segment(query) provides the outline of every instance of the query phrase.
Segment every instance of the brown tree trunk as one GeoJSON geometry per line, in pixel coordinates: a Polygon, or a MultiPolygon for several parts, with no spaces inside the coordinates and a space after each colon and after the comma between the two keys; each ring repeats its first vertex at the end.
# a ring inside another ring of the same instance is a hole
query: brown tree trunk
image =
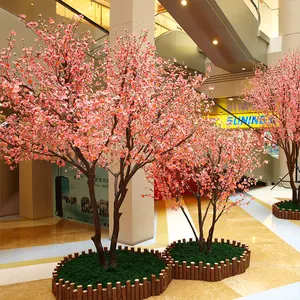
{"type": "Polygon", "coordinates": [[[91,237],[92,241],[93,241],[97,251],[99,259],[99,262],[102,267],[107,268],[107,263],[104,254],[104,252],[101,240],[101,231],[100,218],[99,216],[97,202],[96,203],[95,189],[94,184],[95,186],[95,170],[92,169],[89,173],[88,176],[88,185],[91,204],[93,213],[94,221],[94,226],[95,232],[94,236],[91,237]]]}
{"type": "Polygon", "coordinates": [[[189,218],[186,213],[184,208],[180,205],[181,210],[183,213],[191,228],[195,237],[196,241],[198,241],[198,237],[196,232],[189,218]]]}
{"type": "Polygon", "coordinates": [[[117,193],[115,193],[114,205],[113,222],[113,230],[111,238],[110,249],[110,261],[109,263],[112,268],[116,268],[117,266],[117,258],[116,253],[118,238],[120,227],[120,218],[122,214],[120,211],[121,204],[122,204],[125,198],[127,193],[127,189],[125,187],[121,192],[120,190],[119,198],[117,193]]]}
{"type": "Polygon", "coordinates": [[[213,236],[214,234],[215,227],[217,215],[217,210],[216,205],[213,204],[213,211],[212,224],[210,228],[207,240],[206,246],[207,246],[206,250],[206,254],[210,253],[211,252],[213,236]]]}
{"type": "Polygon", "coordinates": [[[286,156],[286,161],[289,175],[290,179],[290,183],[292,190],[292,200],[295,204],[296,203],[300,204],[300,202],[298,202],[297,188],[295,184],[294,178],[294,174],[297,160],[299,155],[299,150],[298,146],[294,143],[292,143],[292,151],[288,151],[287,149],[284,151],[286,156]]]}
{"type": "Polygon", "coordinates": [[[288,170],[290,179],[290,183],[292,190],[292,201],[297,203],[298,201],[297,192],[297,188],[295,184],[294,177],[294,173],[295,169],[294,165],[291,164],[294,162],[291,162],[288,166],[288,170]]]}
{"type": "Polygon", "coordinates": [[[198,211],[198,219],[199,233],[199,237],[198,241],[199,245],[199,249],[202,253],[204,250],[204,243],[205,245],[204,236],[203,228],[202,215],[201,198],[201,197],[200,193],[197,193],[196,199],[197,197],[198,211]]]}

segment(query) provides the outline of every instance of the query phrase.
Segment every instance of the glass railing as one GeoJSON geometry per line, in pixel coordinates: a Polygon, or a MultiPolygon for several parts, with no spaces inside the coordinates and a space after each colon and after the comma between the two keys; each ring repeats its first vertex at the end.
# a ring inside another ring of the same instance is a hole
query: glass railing
{"type": "Polygon", "coordinates": [[[248,7],[250,11],[251,11],[253,15],[257,20],[260,25],[261,19],[261,14],[260,16],[259,6],[260,0],[244,0],[245,3],[248,7]]]}
{"type": "Polygon", "coordinates": [[[260,30],[265,33],[265,34],[271,38],[278,37],[279,35],[279,11],[278,6],[271,7],[266,3],[268,2],[263,1],[260,5],[259,7],[261,15],[261,19],[260,30]]]}
{"type": "Polygon", "coordinates": [[[277,37],[279,33],[278,30],[278,8],[277,6],[273,8],[268,5],[265,1],[257,0],[244,0],[245,4],[247,5],[249,9],[257,20],[259,25],[259,29],[270,38],[277,37]]]}
{"type": "MultiPolygon", "coordinates": [[[[107,30],[109,30],[110,14],[110,1],[108,0],[59,0],[56,9],[56,13],[64,17],[70,18],[74,15],[70,10],[61,4],[66,4],[79,12],[91,20],[107,30]]],[[[157,10],[155,17],[155,38],[169,31],[176,30],[183,30],[178,24],[171,16],[171,15],[161,8],[157,10]]]]}
{"type": "MultiPolygon", "coordinates": [[[[68,0],[70,1],[62,0],[56,0],[56,14],[63,18],[71,19],[75,15],[73,14],[79,15],[79,14],[83,16],[83,21],[88,27],[81,29],[89,29],[91,32],[95,41],[92,49],[89,54],[90,55],[99,60],[98,54],[99,55],[98,51],[103,45],[104,41],[108,39],[109,35],[109,30],[108,32],[109,24],[109,20],[102,18],[101,15],[106,11],[102,8],[108,8],[108,16],[110,11],[109,8],[105,7],[98,3],[93,6],[97,6],[94,11],[94,15],[90,12],[88,16],[84,14],[85,10],[81,10],[81,7],[77,5],[74,7],[68,4],[67,1],[71,4],[76,4],[80,3],[75,0],[68,0]],[[98,16],[100,11],[100,17],[98,16]],[[105,25],[105,27],[102,26],[105,25]]],[[[85,26],[82,23],[81,26],[85,26]]]]}
{"type": "Polygon", "coordinates": [[[155,38],[167,32],[177,30],[184,31],[169,13],[165,11],[161,11],[163,12],[158,12],[155,17],[155,38]]]}
{"type": "MultiPolygon", "coordinates": [[[[104,35],[108,35],[108,30],[93,19],[91,19],[82,12],[73,7],[64,1],[60,0],[44,0],[32,2],[15,0],[5,1],[7,0],[0,0],[0,7],[14,15],[18,16],[21,14],[26,15],[26,20],[31,21],[36,21],[41,15],[45,20],[49,17],[56,19],[61,20],[61,17],[70,19],[75,15],[83,14],[83,24],[87,24],[86,28],[95,31],[94,29],[99,29],[99,31],[94,38],[98,38],[104,35]]],[[[69,0],[74,1],[76,0],[69,0]]]]}
{"type": "MultiPolygon", "coordinates": [[[[23,14],[27,15],[27,20],[33,21],[37,20],[39,13],[46,19],[50,16],[53,18],[64,18],[71,19],[74,15],[82,15],[84,18],[82,23],[84,28],[91,30],[93,36],[96,41],[95,50],[102,44],[104,40],[103,37],[108,35],[109,31],[110,13],[110,0],[42,0],[37,2],[27,3],[27,1],[21,2],[17,0],[5,1],[7,0],[0,0],[0,7],[16,15],[23,14]]],[[[170,31],[177,30],[184,31],[172,17],[158,2],[156,6],[155,23],[155,38],[170,31]]]]}
{"type": "Polygon", "coordinates": [[[74,8],[76,10],[86,17],[102,27],[107,30],[109,30],[110,17],[110,13],[109,2],[104,0],[76,0],[62,0],[57,4],[56,11],[57,14],[68,18],[72,18],[73,14],[66,6],[74,8]]]}
{"type": "Polygon", "coordinates": [[[0,8],[4,9],[17,17],[18,15],[22,14],[26,15],[26,20],[31,21],[36,21],[41,14],[43,19],[47,19],[49,16],[60,22],[70,21],[64,19],[71,19],[75,15],[82,15],[83,19],[79,27],[79,31],[84,31],[89,30],[91,33],[95,41],[95,45],[93,45],[93,49],[90,54],[97,59],[97,50],[102,46],[104,41],[108,38],[109,33],[107,29],[103,27],[98,23],[94,21],[98,19],[91,19],[75,8],[69,5],[65,1],[59,0],[43,0],[39,2],[31,2],[35,5],[25,2],[21,2],[17,0],[6,1],[4,0],[0,0],[0,8]]]}

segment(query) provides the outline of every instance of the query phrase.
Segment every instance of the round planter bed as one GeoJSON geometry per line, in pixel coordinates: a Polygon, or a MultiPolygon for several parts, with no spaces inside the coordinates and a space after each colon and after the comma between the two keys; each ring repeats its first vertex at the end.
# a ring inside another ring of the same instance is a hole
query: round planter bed
{"type": "Polygon", "coordinates": [[[281,201],[276,203],[272,205],[272,208],[273,216],[274,214],[277,218],[295,220],[300,220],[300,209],[293,201],[289,200],[284,200],[286,201],[281,201]]]}
{"type": "MultiPolygon", "coordinates": [[[[152,251],[131,248],[119,246],[117,252],[118,266],[115,271],[111,269],[105,270],[99,266],[97,254],[90,249],[86,254],[84,250],[81,254],[77,253],[71,254],[66,257],[58,264],[53,273],[52,282],[52,291],[56,298],[60,300],[66,299],[67,300],[77,299],[88,300],[103,300],[132,299],[138,300],[162,294],[172,280],[172,267],[159,251],[150,250],[152,251]]],[[[108,257],[107,247],[104,247],[105,255],[108,257]]]]}
{"type": "Polygon", "coordinates": [[[213,244],[211,253],[207,256],[198,250],[199,249],[197,244],[192,238],[188,242],[184,239],[174,242],[167,247],[164,253],[165,259],[171,263],[173,267],[173,279],[199,280],[208,281],[219,281],[225,278],[244,273],[250,264],[250,252],[249,247],[239,242],[221,239],[222,240],[215,239],[213,244]]]}

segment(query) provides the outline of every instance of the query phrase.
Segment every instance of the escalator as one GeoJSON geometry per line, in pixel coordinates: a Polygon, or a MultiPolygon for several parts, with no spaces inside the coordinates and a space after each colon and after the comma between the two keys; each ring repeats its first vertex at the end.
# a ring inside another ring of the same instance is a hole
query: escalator
{"type": "MultiPolygon", "coordinates": [[[[0,0],[0,8],[6,11],[5,18],[0,19],[0,25],[5,28],[7,33],[2,36],[7,36],[11,29],[15,26],[20,27],[20,25],[11,25],[16,23],[18,14],[25,14],[28,21],[36,21],[41,13],[44,20],[51,16],[55,20],[61,22],[66,22],[73,17],[74,14],[83,16],[83,20],[80,26],[80,31],[90,30],[94,39],[96,42],[90,54],[98,60],[97,53],[104,41],[109,38],[109,20],[110,12],[109,1],[103,0],[92,1],[72,0],[49,0],[35,1],[33,6],[28,1],[24,2],[16,0],[9,1],[5,0],[0,0]],[[7,11],[12,14],[12,21],[8,21],[7,11]]],[[[183,31],[169,14],[163,11],[155,16],[155,39],[158,55],[166,59],[171,59],[176,58],[178,64],[186,66],[190,71],[204,72],[205,68],[205,55],[197,46],[193,40],[183,31]]]]}
{"type": "MultiPolygon", "coordinates": [[[[269,40],[267,36],[260,31],[260,13],[258,8],[259,0],[234,0],[234,10],[227,0],[196,0],[188,1],[188,5],[183,7],[180,0],[161,0],[155,18],[155,42],[159,56],[168,59],[176,58],[178,64],[184,65],[191,69],[204,73],[205,67],[205,60],[206,56],[217,66],[232,73],[238,73],[242,71],[252,71],[254,65],[260,62],[266,63],[267,57],[267,48],[269,44],[269,40]],[[219,41],[218,46],[211,43],[215,38],[219,41]]],[[[88,1],[90,4],[83,5],[81,0],[61,0],[57,2],[69,4],[82,13],[97,22],[108,31],[109,29],[109,20],[110,0],[96,0],[88,1]]],[[[103,42],[100,40],[99,45],[103,42]]]]}
{"type": "MultiPolygon", "coordinates": [[[[187,6],[182,6],[180,1],[168,0],[160,0],[160,2],[197,45],[209,58],[215,65],[225,70],[233,73],[252,70],[254,65],[260,62],[266,63],[267,55],[267,49],[269,42],[268,38],[259,31],[259,20],[253,14],[244,0],[234,0],[234,6],[230,5],[228,0],[206,0],[188,1],[187,6]],[[217,41],[216,46],[212,41],[217,41]]],[[[252,5],[255,2],[251,1],[252,5]]]]}
{"type": "MultiPolygon", "coordinates": [[[[166,59],[171,59],[176,58],[177,63],[181,65],[186,66],[189,70],[203,73],[205,70],[205,56],[192,39],[179,27],[177,23],[168,13],[163,10],[163,11],[157,13],[155,17],[155,42],[158,55],[166,59]]],[[[102,28],[106,29],[108,35],[109,23],[110,1],[105,0],[91,1],[89,5],[82,5],[82,2],[71,0],[56,0],[65,7],[68,6],[70,9],[71,3],[73,9],[78,11],[87,17],[98,23],[102,28]]],[[[96,44],[91,53],[94,57],[104,41],[109,36],[104,36],[96,39],[96,44]]],[[[57,11],[64,17],[69,17],[67,12],[63,13],[62,9],[57,11]]]]}
{"type": "MultiPolygon", "coordinates": [[[[176,58],[178,64],[184,65],[193,70],[204,72],[206,56],[217,66],[229,72],[236,73],[243,71],[252,71],[254,65],[260,62],[266,63],[268,38],[259,31],[259,12],[255,6],[254,0],[234,0],[234,9],[228,4],[228,0],[190,0],[184,8],[179,1],[169,0],[161,0],[160,2],[168,10],[160,9],[155,18],[155,41],[159,56],[168,59],[176,58]],[[213,45],[212,40],[218,40],[218,45],[213,45]],[[258,12],[257,18],[253,15],[258,12]]],[[[95,56],[96,50],[100,48],[104,40],[108,38],[109,29],[110,5],[110,0],[94,0],[90,1],[74,0],[45,0],[32,2],[33,6],[27,1],[15,1],[0,0],[0,6],[6,10],[16,15],[22,13],[26,14],[29,20],[36,20],[40,11],[44,17],[53,16],[57,18],[69,19],[75,14],[80,14],[84,16],[82,30],[90,29],[96,43],[91,55],[95,56]]]]}
{"type": "MultiPolygon", "coordinates": [[[[86,16],[65,1],[59,0],[44,0],[29,2],[31,1],[25,1],[13,0],[9,1],[5,0],[0,0],[0,8],[4,17],[0,18],[1,29],[9,32],[12,29],[22,28],[22,25],[18,24],[18,16],[22,14],[26,15],[26,21],[37,21],[41,17],[46,20],[50,17],[54,19],[56,22],[67,23],[75,15],[81,15],[83,18],[79,30],[83,32],[89,30],[96,42],[99,41],[103,42],[104,39],[108,37],[109,31],[107,30],[107,26],[103,27],[95,20],[86,16]],[[10,19],[8,14],[8,13],[10,14],[10,19]]],[[[28,34],[26,31],[25,36],[28,34]]]]}
{"type": "Polygon", "coordinates": [[[155,43],[157,51],[159,56],[167,59],[171,59],[176,58],[177,63],[183,66],[186,66],[190,71],[194,70],[205,74],[205,60],[206,56],[196,44],[178,24],[170,14],[163,9],[157,13],[155,17],[155,43]]]}

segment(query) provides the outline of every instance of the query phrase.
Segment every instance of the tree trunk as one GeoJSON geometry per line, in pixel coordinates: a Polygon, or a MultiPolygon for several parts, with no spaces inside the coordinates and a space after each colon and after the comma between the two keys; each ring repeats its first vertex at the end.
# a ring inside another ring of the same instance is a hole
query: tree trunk
{"type": "Polygon", "coordinates": [[[196,241],[198,241],[198,237],[196,232],[189,218],[186,213],[184,208],[180,205],[181,210],[183,213],[191,228],[195,237],[196,241]]]}
{"type": "Polygon", "coordinates": [[[298,157],[297,150],[296,150],[295,154],[295,158],[293,154],[294,152],[293,150],[292,153],[285,151],[286,158],[286,162],[288,170],[290,180],[290,184],[292,189],[292,201],[296,203],[298,203],[297,188],[295,184],[294,177],[294,175],[296,164],[298,157]]]}
{"type": "Polygon", "coordinates": [[[99,259],[99,262],[102,267],[107,268],[107,263],[104,254],[104,252],[101,240],[101,232],[100,219],[98,211],[98,208],[95,195],[95,186],[94,188],[95,182],[95,170],[91,170],[88,175],[88,185],[91,204],[93,213],[94,221],[94,226],[95,232],[94,236],[91,237],[92,241],[93,241],[97,251],[99,259]]]}
{"type": "Polygon", "coordinates": [[[199,249],[202,253],[204,250],[204,243],[205,245],[204,236],[203,227],[202,216],[201,199],[201,195],[198,193],[196,197],[197,198],[198,210],[198,219],[199,233],[199,237],[198,241],[199,245],[199,249]]]}
{"type": "Polygon", "coordinates": [[[206,254],[210,253],[211,252],[212,244],[213,237],[215,228],[217,214],[217,210],[216,205],[213,205],[213,211],[212,224],[210,228],[207,240],[206,246],[207,246],[206,250],[206,254]]]}
{"type": "Polygon", "coordinates": [[[289,165],[288,168],[290,180],[290,184],[292,189],[292,201],[296,203],[298,203],[297,190],[297,188],[295,184],[294,177],[294,173],[295,169],[294,165],[289,165]]]}
{"type": "Polygon", "coordinates": [[[117,193],[115,193],[114,205],[113,222],[113,232],[111,237],[110,250],[110,265],[113,269],[117,267],[117,258],[116,253],[118,238],[120,227],[120,218],[122,214],[121,212],[120,214],[120,208],[122,203],[125,198],[127,193],[127,189],[125,188],[120,192],[119,196],[119,198],[117,193]]]}

